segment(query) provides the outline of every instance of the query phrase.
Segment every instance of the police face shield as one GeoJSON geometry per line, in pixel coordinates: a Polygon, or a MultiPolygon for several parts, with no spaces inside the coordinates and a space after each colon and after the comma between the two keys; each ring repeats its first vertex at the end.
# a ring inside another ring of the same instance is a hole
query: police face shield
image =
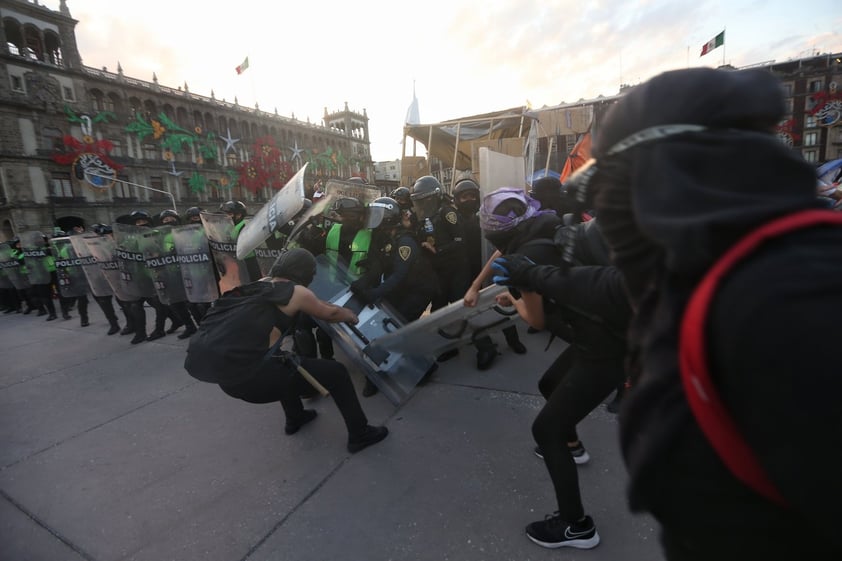
{"type": "Polygon", "coordinates": [[[413,209],[417,215],[419,220],[422,220],[433,217],[437,211],[439,206],[439,199],[433,193],[423,197],[412,196],[413,209]]]}
{"type": "Polygon", "coordinates": [[[383,203],[374,201],[366,207],[365,218],[365,229],[374,229],[380,227],[383,223],[388,213],[394,214],[396,212],[401,212],[391,203],[383,203]]]}
{"type": "Polygon", "coordinates": [[[365,213],[363,209],[346,209],[338,211],[338,222],[351,228],[356,229],[360,229],[364,227],[365,223],[365,213]]]}

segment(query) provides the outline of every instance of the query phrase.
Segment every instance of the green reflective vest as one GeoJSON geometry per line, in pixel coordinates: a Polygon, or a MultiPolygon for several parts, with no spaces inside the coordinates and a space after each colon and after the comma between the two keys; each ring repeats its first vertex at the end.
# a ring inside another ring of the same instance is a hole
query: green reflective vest
{"type": "MultiPolygon", "coordinates": [[[[351,258],[348,267],[350,273],[356,276],[363,274],[359,265],[360,260],[365,259],[368,253],[371,241],[371,230],[367,229],[361,229],[355,235],[350,246],[351,254],[351,258]]],[[[328,256],[333,260],[337,259],[340,253],[339,251],[341,224],[334,224],[329,231],[327,235],[325,249],[328,256]]]]}

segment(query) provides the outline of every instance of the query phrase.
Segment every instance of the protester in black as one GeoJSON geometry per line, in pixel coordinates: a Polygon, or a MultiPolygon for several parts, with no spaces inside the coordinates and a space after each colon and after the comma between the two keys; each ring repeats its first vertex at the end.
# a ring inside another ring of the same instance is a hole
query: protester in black
{"type": "Polygon", "coordinates": [[[626,279],[636,312],[629,335],[632,387],[620,411],[622,449],[630,475],[629,500],[633,511],[650,511],[660,523],[666,555],[671,560],[734,559],[842,559],[842,486],[838,481],[842,459],[842,410],[837,402],[842,390],[837,349],[823,335],[837,331],[842,313],[842,235],[838,227],[819,226],[771,240],[757,249],[724,279],[711,304],[707,324],[707,357],[713,380],[733,423],[782,499],[780,503],[760,495],[732,473],[708,441],[691,411],[680,374],[679,330],[689,298],[701,279],[727,250],[766,222],[797,211],[817,208],[815,169],[775,137],[774,130],[786,113],[781,85],[771,73],[758,70],[733,71],[698,68],[664,73],[629,91],[607,114],[594,139],[592,167],[567,181],[577,198],[588,204],[592,198],[614,262],[626,279]]]}
{"type": "Polygon", "coordinates": [[[534,543],[549,548],[567,547],[592,548],[600,543],[593,519],[585,514],[575,465],[587,462],[589,457],[577,434],[576,425],[604,400],[624,378],[625,332],[630,313],[623,280],[618,271],[611,267],[574,267],[569,275],[556,274],[545,284],[524,281],[524,275],[514,275],[515,264],[527,270],[539,263],[561,274],[562,252],[555,240],[561,222],[554,212],[538,210],[539,203],[525,195],[522,190],[504,188],[485,196],[480,216],[486,236],[505,256],[497,261],[509,267],[494,280],[518,288],[511,298],[504,298],[501,303],[514,304],[522,318],[531,326],[565,339],[570,344],[545,372],[539,383],[539,389],[547,401],[533,423],[532,432],[537,445],[536,454],[543,458],[554,487],[558,508],[554,514],[527,526],[526,534],[534,543]]]}
{"type": "MultiPolygon", "coordinates": [[[[293,330],[296,317],[300,312],[325,321],[356,323],[358,318],[352,311],[319,300],[306,286],[312,281],[316,271],[315,258],[304,249],[293,249],[281,255],[271,269],[269,277],[236,288],[226,293],[214,303],[190,341],[184,368],[197,379],[218,384],[225,393],[251,403],[280,402],[286,417],[285,434],[293,434],[317,416],[315,410],[305,410],[299,396],[307,389],[308,383],[296,367],[297,357],[270,350],[270,340],[293,330]]],[[[340,362],[302,357],[299,364],[328,390],[344,419],[348,433],[347,449],[353,454],[385,438],[388,433],[387,428],[370,426],[357,398],[346,368],[340,362]]]]}

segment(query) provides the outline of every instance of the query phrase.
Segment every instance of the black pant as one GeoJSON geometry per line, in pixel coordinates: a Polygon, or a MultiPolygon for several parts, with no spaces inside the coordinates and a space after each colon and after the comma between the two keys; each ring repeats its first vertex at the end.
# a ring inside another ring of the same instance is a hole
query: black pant
{"type": "Polygon", "coordinates": [[[113,304],[113,297],[109,295],[110,296],[93,296],[108,321],[113,326],[118,326],[118,319],[115,312],[113,304]]]}
{"type": "Polygon", "coordinates": [[[136,333],[147,334],[146,327],[146,315],[144,307],[144,303],[148,303],[155,311],[155,331],[163,331],[169,312],[168,307],[162,304],[157,297],[151,297],[149,298],[142,298],[138,300],[126,303],[128,313],[131,317],[131,321],[136,333]]]}
{"type": "Polygon", "coordinates": [[[432,300],[432,305],[431,310],[434,311],[443,307],[450,303],[455,302],[463,298],[472,281],[470,277],[467,265],[464,261],[455,260],[451,260],[444,263],[437,264],[434,270],[439,289],[438,292],[432,300]]]}
{"type": "Polygon", "coordinates": [[[298,318],[294,335],[295,350],[301,356],[311,358],[317,358],[317,350],[322,359],[332,359],[334,355],[334,350],[333,343],[329,335],[320,327],[316,323],[310,316],[300,314],[298,318]]]}
{"type": "Polygon", "coordinates": [[[560,514],[565,521],[572,522],[581,519],[584,515],[576,465],[566,443],[578,441],[576,425],[603,401],[624,377],[624,364],[622,356],[598,358],[598,354],[586,355],[570,345],[552,364],[539,381],[539,390],[547,401],[532,425],[533,437],[540,448],[554,487],[560,514]]]}
{"type": "MultiPolygon", "coordinates": [[[[264,362],[250,381],[232,386],[219,385],[226,394],[251,403],[263,404],[279,401],[284,411],[287,420],[296,420],[301,418],[304,410],[302,402],[299,396],[311,390],[312,386],[295,370],[280,360],[272,359],[264,362]]],[[[301,358],[301,366],[305,369],[329,391],[344,419],[349,436],[357,436],[364,431],[368,423],[367,418],[361,407],[347,369],[339,362],[319,359],[301,358]]]]}

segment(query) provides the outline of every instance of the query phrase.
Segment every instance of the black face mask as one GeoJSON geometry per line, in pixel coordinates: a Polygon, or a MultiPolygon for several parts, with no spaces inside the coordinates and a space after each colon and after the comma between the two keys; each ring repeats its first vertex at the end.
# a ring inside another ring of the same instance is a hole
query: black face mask
{"type": "Polygon", "coordinates": [[[479,211],[480,207],[480,201],[476,199],[471,199],[456,203],[457,209],[462,213],[467,215],[470,214],[475,214],[479,211]]]}

